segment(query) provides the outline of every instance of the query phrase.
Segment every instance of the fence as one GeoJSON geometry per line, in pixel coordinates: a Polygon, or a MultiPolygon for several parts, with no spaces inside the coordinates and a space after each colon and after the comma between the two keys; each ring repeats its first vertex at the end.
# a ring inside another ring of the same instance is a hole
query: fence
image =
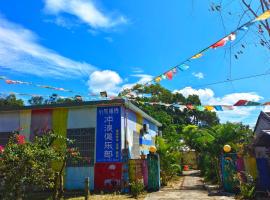
{"type": "Polygon", "coordinates": [[[256,183],[256,190],[265,191],[269,191],[270,189],[270,171],[269,162],[267,158],[257,157],[258,158],[248,155],[244,156],[240,156],[235,153],[232,153],[228,154],[224,154],[221,158],[221,164],[222,178],[224,190],[228,192],[234,192],[236,187],[236,183],[234,179],[236,172],[240,173],[243,177],[243,172],[245,172],[250,175],[252,176],[256,183]]]}

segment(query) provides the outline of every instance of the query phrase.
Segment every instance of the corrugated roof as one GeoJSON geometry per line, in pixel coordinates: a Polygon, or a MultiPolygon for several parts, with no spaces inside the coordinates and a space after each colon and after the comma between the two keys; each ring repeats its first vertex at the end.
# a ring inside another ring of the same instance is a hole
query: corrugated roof
{"type": "Polygon", "coordinates": [[[270,112],[263,112],[266,113],[270,118],[270,112]]]}
{"type": "Polygon", "coordinates": [[[260,134],[261,130],[263,130],[270,129],[270,115],[269,111],[268,113],[261,111],[256,123],[254,130],[254,131],[256,134],[260,134]]]}

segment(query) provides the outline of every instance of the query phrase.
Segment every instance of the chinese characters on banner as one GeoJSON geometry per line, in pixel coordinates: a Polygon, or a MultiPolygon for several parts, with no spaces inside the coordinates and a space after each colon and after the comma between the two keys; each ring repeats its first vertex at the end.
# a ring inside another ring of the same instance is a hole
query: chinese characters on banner
{"type": "Polygon", "coordinates": [[[97,123],[96,144],[96,162],[121,162],[121,108],[117,106],[113,107],[98,107],[97,110],[97,123]]]}

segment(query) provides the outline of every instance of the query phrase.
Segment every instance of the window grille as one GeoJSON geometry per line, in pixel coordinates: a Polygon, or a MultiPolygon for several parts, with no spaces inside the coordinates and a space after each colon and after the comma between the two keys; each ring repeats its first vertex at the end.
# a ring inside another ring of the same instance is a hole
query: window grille
{"type": "Polygon", "coordinates": [[[81,128],[79,129],[68,129],[67,132],[67,138],[72,140],[74,141],[73,143],[68,145],[68,148],[77,148],[80,153],[81,160],[75,162],[70,160],[67,162],[67,166],[70,167],[77,167],[94,166],[95,146],[95,128],[81,128]]]}

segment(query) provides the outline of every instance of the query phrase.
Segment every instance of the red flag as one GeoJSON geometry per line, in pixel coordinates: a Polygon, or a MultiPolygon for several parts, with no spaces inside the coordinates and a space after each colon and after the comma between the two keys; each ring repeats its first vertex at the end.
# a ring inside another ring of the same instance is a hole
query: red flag
{"type": "Polygon", "coordinates": [[[172,80],[173,76],[173,72],[171,71],[170,71],[166,73],[166,77],[170,80],[172,80]]]}
{"type": "Polygon", "coordinates": [[[239,100],[238,102],[233,105],[236,106],[245,106],[246,105],[248,101],[246,100],[239,100]]]}
{"type": "Polygon", "coordinates": [[[210,47],[212,48],[216,48],[221,47],[225,45],[227,40],[224,38],[223,39],[219,41],[210,47]]]}
{"type": "Polygon", "coordinates": [[[186,107],[190,110],[194,109],[194,106],[190,104],[186,105],[186,107]]]}
{"type": "Polygon", "coordinates": [[[11,80],[6,80],[4,81],[8,84],[15,84],[15,81],[11,80]]]}

